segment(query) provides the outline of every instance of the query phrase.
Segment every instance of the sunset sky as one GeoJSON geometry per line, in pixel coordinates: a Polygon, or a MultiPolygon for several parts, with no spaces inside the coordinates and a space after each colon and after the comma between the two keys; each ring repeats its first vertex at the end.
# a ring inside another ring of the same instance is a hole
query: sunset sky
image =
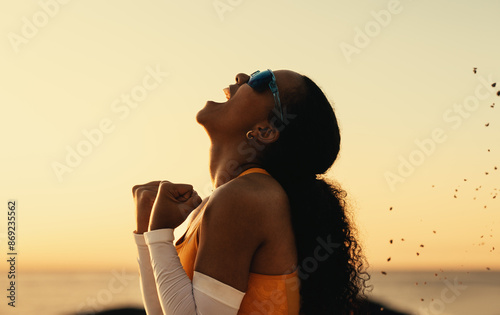
{"type": "MultiPolygon", "coordinates": [[[[114,268],[138,269],[132,233],[134,229],[134,207],[131,190],[134,185],[162,179],[192,184],[201,196],[208,196],[211,187],[208,169],[208,137],[194,119],[207,100],[224,101],[223,87],[233,83],[236,73],[267,69],[291,69],[312,78],[332,101],[341,127],[342,143],[340,157],[328,174],[346,190],[368,261],[372,269],[500,269],[500,173],[500,85],[499,2],[493,1],[280,1],[118,1],[68,1],[44,0],[38,1],[5,1],[0,4],[1,40],[0,74],[2,154],[0,158],[0,197],[4,209],[0,218],[0,260],[5,261],[7,253],[7,200],[18,200],[18,265],[25,270],[107,270],[114,268]]],[[[1,262],[0,271],[9,267],[1,262]]]]}

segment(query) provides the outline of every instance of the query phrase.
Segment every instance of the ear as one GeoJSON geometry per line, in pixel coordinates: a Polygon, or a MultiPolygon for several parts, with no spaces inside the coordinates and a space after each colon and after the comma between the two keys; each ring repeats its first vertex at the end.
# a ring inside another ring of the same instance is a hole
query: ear
{"type": "Polygon", "coordinates": [[[267,121],[266,123],[262,123],[255,126],[254,130],[256,130],[253,135],[260,142],[264,144],[269,144],[274,142],[278,140],[279,136],[279,131],[275,128],[271,126],[267,121]]]}

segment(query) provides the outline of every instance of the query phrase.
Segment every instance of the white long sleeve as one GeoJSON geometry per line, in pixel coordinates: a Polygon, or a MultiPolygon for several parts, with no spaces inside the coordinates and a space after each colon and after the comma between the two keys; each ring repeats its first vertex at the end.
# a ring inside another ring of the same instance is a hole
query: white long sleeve
{"type": "MultiPolygon", "coordinates": [[[[174,238],[172,229],[162,229],[144,233],[144,240],[149,250],[149,260],[145,257],[138,257],[141,270],[141,284],[145,306],[148,315],[164,314],[169,315],[193,315],[197,314],[204,315],[236,315],[245,293],[199,272],[194,272],[192,283],[182,266],[173,242],[174,238]],[[149,261],[151,267],[141,266],[149,261]],[[153,287],[157,288],[155,293],[151,292],[153,287]],[[162,306],[158,311],[158,304],[162,306]]],[[[145,251],[139,249],[139,255],[145,256],[145,251]]]]}
{"type": "Polygon", "coordinates": [[[145,241],[143,234],[138,234],[134,233],[134,237],[138,252],[138,258],[140,277],[140,283],[143,301],[147,315],[163,315],[163,313],[158,297],[154,274],[151,264],[150,257],[149,249],[145,241]]]}

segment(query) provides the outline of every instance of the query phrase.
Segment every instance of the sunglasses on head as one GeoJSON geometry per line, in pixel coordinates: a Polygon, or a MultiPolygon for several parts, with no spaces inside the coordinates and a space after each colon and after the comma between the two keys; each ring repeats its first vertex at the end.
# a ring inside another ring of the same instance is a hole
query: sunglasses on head
{"type": "Polygon", "coordinates": [[[262,92],[268,87],[269,87],[273,95],[275,103],[275,107],[276,111],[280,114],[281,122],[284,122],[282,109],[280,100],[279,93],[275,77],[271,69],[263,71],[256,71],[250,75],[250,80],[246,83],[251,87],[258,92],[262,92]]]}

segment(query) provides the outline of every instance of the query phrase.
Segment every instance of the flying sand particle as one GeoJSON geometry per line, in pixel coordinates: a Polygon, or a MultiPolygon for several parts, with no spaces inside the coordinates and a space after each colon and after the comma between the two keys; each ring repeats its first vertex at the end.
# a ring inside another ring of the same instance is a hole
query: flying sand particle
{"type": "Polygon", "coordinates": [[[486,123],[485,126],[488,127],[489,125],[489,123],[486,123]]]}
{"type": "Polygon", "coordinates": [[[473,73],[476,74],[477,73],[477,69],[475,66],[473,69],[473,73]]]}
{"type": "Polygon", "coordinates": [[[391,245],[392,243],[393,245],[393,240],[392,239],[389,241],[391,245]]]}
{"type": "Polygon", "coordinates": [[[496,87],[496,83],[492,83],[491,87],[492,85],[492,87],[496,87]]]}
{"type": "Polygon", "coordinates": [[[382,271],[380,272],[384,275],[386,275],[388,274],[384,271],[382,271]]]}
{"type": "Polygon", "coordinates": [[[387,262],[390,262],[391,261],[391,257],[389,257],[388,259],[387,257],[387,262]]]}

